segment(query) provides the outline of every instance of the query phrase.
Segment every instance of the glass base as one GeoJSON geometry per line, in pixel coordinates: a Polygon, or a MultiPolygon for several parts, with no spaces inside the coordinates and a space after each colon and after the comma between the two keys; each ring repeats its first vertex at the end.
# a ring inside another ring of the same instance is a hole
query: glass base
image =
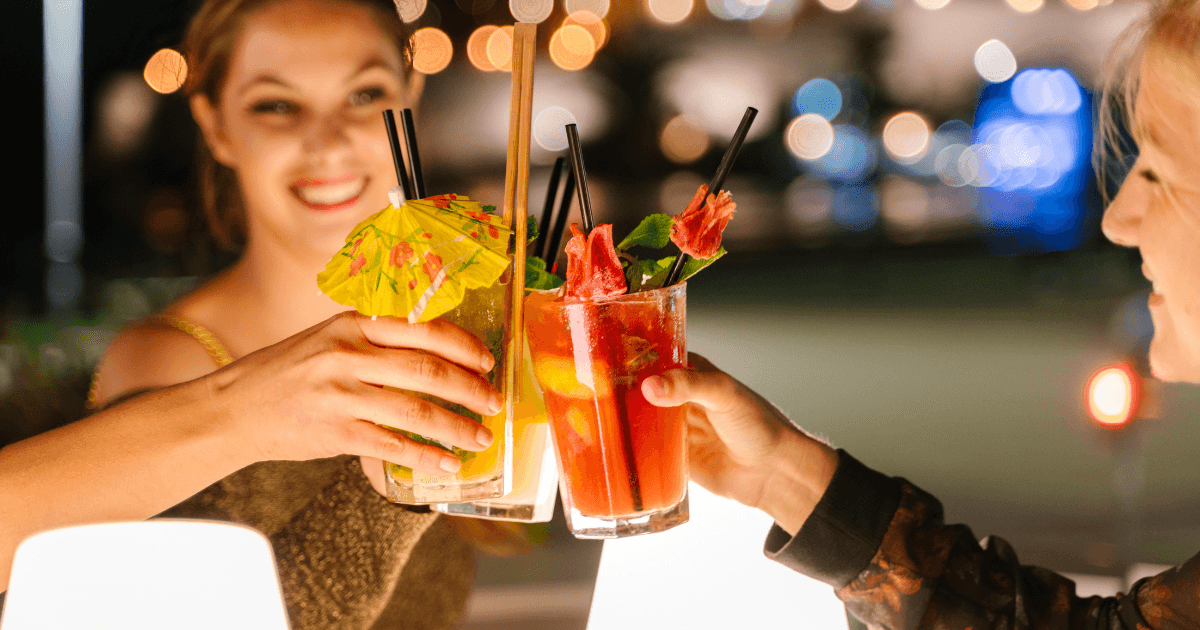
{"type": "Polygon", "coordinates": [[[385,480],[388,500],[392,502],[417,505],[427,504],[469,502],[502,497],[512,489],[506,486],[504,477],[472,482],[466,482],[450,477],[430,477],[418,479],[418,483],[399,483],[388,474],[385,467],[385,480]]]}
{"type": "Polygon", "coordinates": [[[536,523],[548,522],[552,519],[554,510],[553,500],[547,505],[538,505],[527,503],[508,503],[501,499],[495,499],[470,503],[454,503],[438,504],[433,507],[435,511],[447,514],[487,519],[536,523]]]}
{"type": "Polygon", "coordinates": [[[689,509],[688,498],[686,493],[682,500],[674,506],[655,511],[624,517],[585,517],[572,507],[565,511],[566,521],[574,536],[581,539],[607,539],[628,537],[665,531],[689,521],[689,509]]]}

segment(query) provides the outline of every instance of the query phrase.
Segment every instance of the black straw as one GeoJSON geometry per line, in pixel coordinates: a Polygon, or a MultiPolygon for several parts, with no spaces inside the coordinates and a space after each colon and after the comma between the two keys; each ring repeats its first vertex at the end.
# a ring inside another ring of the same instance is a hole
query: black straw
{"type": "Polygon", "coordinates": [[[553,266],[558,257],[559,246],[568,221],[572,199],[575,189],[574,170],[567,170],[567,177],[560,200],[560,205],[544,256],[548,267],[554,273],[553,266]]]}
{"type": "Polygon", "coordinates": [[[405,139],[408,151],[413,183],[413,192],[419,200],[425,198],[426,194],[417,144],[416,132],[411,108],[404,108],[401,113],[405,139]]]}
{"type": "Polygon", "coordinates": [[[406,200],[413,199],[411,184],[408,178],[401,149],[393,110],[388,109],[383,111],[383,116],[397,176],[397,180],[403,191],[406,200]]]}
{"type": "Polygon", "coordinates": [[[539,225],[538,235],[532,250],[533,254],[541,257],[549,263],[543,249],[547,241],[561,177],[565,164],[565,158],[558,157],[551,172],[547,188],[544,206],[539,225]]]}
{"type": "Polygon", "coordinates": [[[566,124],[566,129],[572,162],[572,170],[575,176],[578,193],[584,233],[588,235],[594,227],[593,215],[590,194],[587,183],[586,175],[576,123],[566,124]]]}
{"type": "MultiPolygon", "coordinates": [[[[739,153],[753,121],[759,111],[752,107],[748,107],[724,155],[717,171],[708,187],[708,194],[719,196],[721,187],[730,171],[739,153]]],[[[688,255],[681,252],[672,267],[664,286],[670,286],[679,282],[682,271],[688,255]]],[[[702,201],[701,207],[706,203],[702,201]]]]}

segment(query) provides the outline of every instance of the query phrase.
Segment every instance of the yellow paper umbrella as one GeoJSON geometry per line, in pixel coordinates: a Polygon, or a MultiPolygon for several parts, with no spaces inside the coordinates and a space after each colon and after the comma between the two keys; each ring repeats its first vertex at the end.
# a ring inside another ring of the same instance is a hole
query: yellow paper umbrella
{"type": "Polygon", "coordinates": [[[486,287],[497,281],[510,262],[508,251],[512,232],[499,217],[488,213],[494,206],[484,205],[461,196],[450,194],[405,202],[399,210],[391,205],[360,223],[348,237],[345,245],[330,261],[317,279],[320,290],[339,303],[353,307],[363,314],[406,317],[410,322],[426,321],[446,313],[461,303],[466,289],[486,287]]]}

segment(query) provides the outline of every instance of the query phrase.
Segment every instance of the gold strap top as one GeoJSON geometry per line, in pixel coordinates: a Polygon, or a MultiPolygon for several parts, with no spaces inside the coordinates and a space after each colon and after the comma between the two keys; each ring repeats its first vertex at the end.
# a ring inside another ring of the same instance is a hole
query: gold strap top
{"type": "MultiPolygon", "coordinates": [[[[206,328],[185,318],[166,314],[157,314],[147,320],[148,323],[153,323],[175,328],[190,335],[203,346],[218,368],[223,367],[233,361],[232,357],[224,346],[214,334],[206,328]]],[[[100,366],[98,365],[92,376],[87,399],[87,408],[95,411],[98,407],[99,393],[99,380],[100,366]]]]}

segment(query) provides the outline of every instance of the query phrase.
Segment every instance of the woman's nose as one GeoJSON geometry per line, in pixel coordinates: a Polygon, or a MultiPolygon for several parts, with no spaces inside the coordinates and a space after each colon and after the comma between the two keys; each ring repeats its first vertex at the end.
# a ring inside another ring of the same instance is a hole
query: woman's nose
{"type": "Polygon", "coordinates": [[[303,148],[308,158],[309,162],[315,166],[323,166],[349,155],[351,148],[351,143],[346,129],[347,123],[341,115],[331,114],[314,119],[305,134],[303,141],[303,148]]]}
{"type": "Polygon", "coordinates": [[[1151,195],[1150,184],[1135,173],[1130,173],[1104,214],[1101,227],[1104,234],[1111,241],[1119,245],[1134,247],[1138,246],[1138,235],[1142,218],[1151,195]]]}

